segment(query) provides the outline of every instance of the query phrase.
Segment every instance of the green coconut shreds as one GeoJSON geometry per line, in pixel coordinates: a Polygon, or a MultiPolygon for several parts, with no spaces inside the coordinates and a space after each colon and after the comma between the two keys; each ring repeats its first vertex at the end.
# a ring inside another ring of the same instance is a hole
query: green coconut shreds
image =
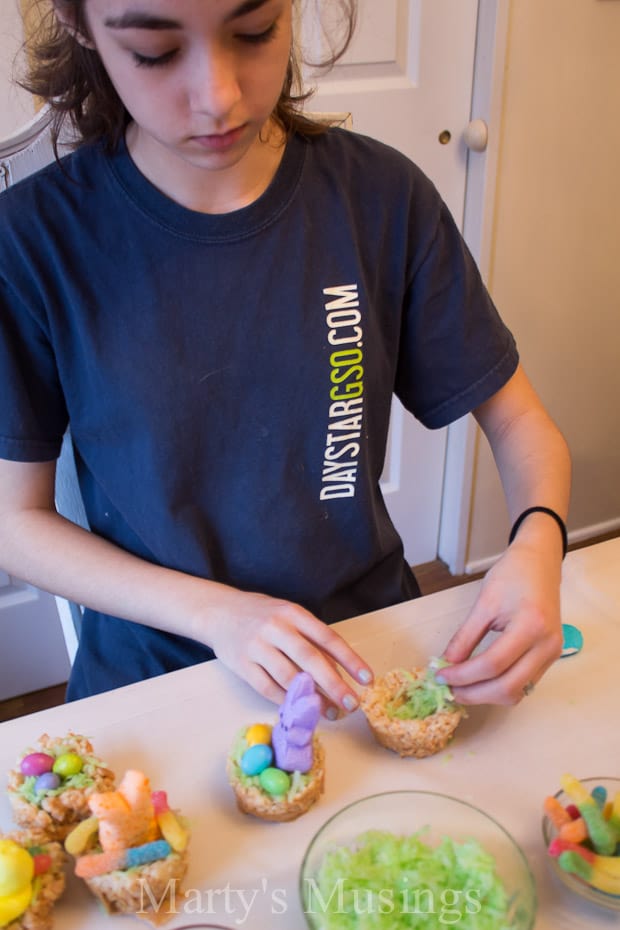
{"type": "MultiPolygon", "coordinates": [[[[249,748],[245,737],[246,730],[245,726],[238,734],[230,754],[230,759],[233,764],[235,775],[242,785],[255,787],[262,792],[266,794],[263,789],[258,775],[254,776],[249,776],[244,773],[241,768],[241,760],[246,750],[249,748]]],[[[311,775],[296,771],[289,774],[291,778],[291,782],[289,790],[286,795],[278,796],[279,800],[284,799],[291,802],[311,781],[311,775]]]]}
{"type": "Polygon", "coordinates": [[[435,677],[435,671],[449,664],[444,660],[432,658],[423,678],[416,678],[404,669],[403,672],[405,682],[386,707],[388,716],[399,719],[422,719],[441,711],[453,711],[457,708],[452,693],[448,685],[439,684],[435,677]]]}
{"type": "Polygon", "coordinates": [[[445,836],[435,849],[424,841],[424,830],[405,837],[379,831],[369,831],[358,838],[354,847],[337,847],[326,854],[314,879],[306,879],[304,889],[305,911],[312,916],[312,924],[319,930],[434,930],[445,925],[455,925],[461,930],[509,930],[508,896],[495,871],[494,859],[474,840],[458,843],[445,836]]]}
{"type": "Polygon", "coordinates": [[[69,789],[81,789],[89,786],[94,783],[93,777],[82,770],[81,772],[63,779],[58,788],[39,791],[35,791],[35,785],[37,780],[37,776],[26,776],[23,782],[17,792],[29,802],[39,807],[43,800],[48,797],[55,797],[69,789]]]}

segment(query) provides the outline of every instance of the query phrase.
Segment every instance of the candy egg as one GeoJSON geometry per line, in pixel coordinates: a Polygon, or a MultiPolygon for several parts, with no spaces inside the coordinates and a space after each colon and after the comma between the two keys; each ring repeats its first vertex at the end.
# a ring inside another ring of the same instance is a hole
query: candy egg
{"type": "Polygon", "coordinates": [[[65,778],[79,773],[83,767],[83,761],[80,756],[73,752],[69,752],[58,756],[53,765],[53,772],[65,778]]]}
{"type": "Polygon", "coordinates": [[[270,767],[263,770],[259,776],[260,784],[264,791],[273,796],[280,796],[286,794],[290,787],[291,780],[289,774],[280,769],[274,767],[270,767]]]}
{"type": "Polygon", "coordinates": [[[245,734],[245,738],[248,746],[252,746],[256,744],[264,744],[269,745],[271,742],[272,726],[265,724],[254,724],[248,728],[245,734]]]}
{"type": "Polygon", "coordinates": [[[47,753],[37,752],[25,756],[21,761],[20,766],[21,773],[27,776],[38,776],[46,772],[51,772],[55,761],[53,756],[47,753]]]}
{"type": "Polygon", "coordinates": [[[35,782],[34,787],[35,792],[54,790],[59,787],[61,783],[61,779],[59,775],[53,772],[46,772],[39,776],[38,776],[35,782]]]}
{"type": "Polygon", "coordinates": [[[243,773],[248,776],[252,776],[259,775],[272,764],[273,758],[273,750],[269,745],[261,744],[256,744],[248,748],[244,753],[240,762],[240,766],[243,773]]]}

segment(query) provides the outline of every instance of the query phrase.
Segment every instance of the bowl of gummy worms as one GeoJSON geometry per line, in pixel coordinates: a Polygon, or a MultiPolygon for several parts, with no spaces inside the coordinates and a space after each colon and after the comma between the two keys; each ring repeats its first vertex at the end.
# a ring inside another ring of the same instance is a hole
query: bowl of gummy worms
{"type": "Polygon", "coordinates": [[[620,778],[606,777],[591,777],[580,780],[566,773],[560,780],[561,789],[554,795],[545,798],[542,826],[544,840],[554,872],[569,889],[585,899],[609,910],[620,912],[620,778]]]}

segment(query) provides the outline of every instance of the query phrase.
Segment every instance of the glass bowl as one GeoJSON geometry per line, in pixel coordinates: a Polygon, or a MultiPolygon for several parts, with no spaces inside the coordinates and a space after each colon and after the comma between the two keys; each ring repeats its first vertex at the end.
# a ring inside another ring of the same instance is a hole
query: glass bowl
{"type": "Polygon", "coordinates": [[[356,848],[361,836],[368,831],[383,831],[398,837],[408,837],[421,831],[420,840],[428,847],[437,848],[446,837],[461,845],[473,839],[494,859],[495,871],[503,886],[507,898],[505,911],[497,920],[497,930],[533,930],[537,904],[534,879],[521,849],[504,828],[481,810],[459,799],[438,793],[412,790],[383,793],[364,798],[344,808],[325,823],[312,840],[302,862],[299,887],[303,911],[308,925],[313,930],[370,926],[387,930],[418,926],[413,914],[421,915],[419,926],[453,924],[470,928],[477,927],[476,915],[485,909],[489,914],[492,906],[484,891],[483,878],[478,883],[475,853],[471,849],[464,869],[456,870],[449,866],[450,853],[444,861],[454,877],[452,889],[448,880],[440,884],[429,884],[423,875],[430,875],[428,863],[414,870],[415,855],[396,857],[385,852],[385,847],[376,850],[372,858],[374,896],[370,898],[358,865],[352,868],[353,883],[343,877],[342,856],[346,860],[349,851],[356,848]],[[333,877],[319,873],[326,855],[331,853],[341,859],[333,868],[333,877]],[[383,862],[398,863],[389,879],[384,872],[383,862]],[[371,925],[364,914],[375,914],[371,925]],[[428,923],[431,913],[439,923],[428,923]]]}
{"type": "MultiPolygon", "coordinates": [[[[582,898],[609,910],[620,912],[620,895],[612,895],[594,888],[578,877],[565,871],[559,866],[558,859],[551,856],[547,856],[551,869],[564,885],[582,898]]],[[[578,780],[590,791],[599,785],[607,789],[608,799],[612,800],[617,792],[620,792],[620,778],[602,777],[591,777],[578,780]]],[[[547,816],[543,816],[542,825],[543,839],[547,848],[557,834],[556,828],[547,816]]],[[[570,797],[561,789],[555,795],[562,805],[566,806],[572,803],[570,797]]]]}

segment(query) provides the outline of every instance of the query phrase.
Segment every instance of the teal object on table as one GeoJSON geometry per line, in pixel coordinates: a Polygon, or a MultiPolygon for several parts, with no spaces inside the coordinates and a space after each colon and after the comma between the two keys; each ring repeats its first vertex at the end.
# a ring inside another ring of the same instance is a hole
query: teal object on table
{"type": "Polygon", "coordinates": [[[560,658],[563,658],[575,655],[580,652],[583,646],[583,636],[580,630],[575,626],[568,624],[562,624],[563,640],[563,646],[560,658]]]}

